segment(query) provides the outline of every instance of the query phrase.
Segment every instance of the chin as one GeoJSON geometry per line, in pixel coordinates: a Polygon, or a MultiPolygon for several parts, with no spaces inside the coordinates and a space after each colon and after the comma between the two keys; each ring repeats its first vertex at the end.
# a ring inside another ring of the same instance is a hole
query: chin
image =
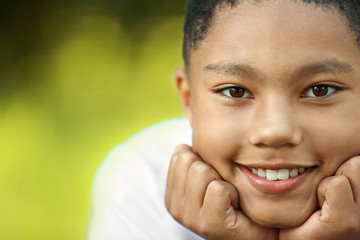
{"type": "Polygon", "coordinates": [[[278,217],[280,216],[262,217],[258,218],[257,216],[253,216],[255,217],[250,217],[254,222],[263,227],[274,228],[291,228],[296,227],[300,225],[305,222],[308,217],[309,216],[288,216],[278,217]]]}
{"type": "Polygon", "coordinates": [[[296,227],[304,223],[312,214],[317,208],[317,197],[313,197],[310,199],[303,199],[307,201],[299,201],[295,202],[291,201],[279,201],[274,203],[274,201],[270,199],[269,202],[265,201],[258,202],[256,201],[250,201],[249,204],[241,203],[241,207],[244,213],[253,221],[259,225],[264,227],[277,228],[291,228],[296,227]]]}

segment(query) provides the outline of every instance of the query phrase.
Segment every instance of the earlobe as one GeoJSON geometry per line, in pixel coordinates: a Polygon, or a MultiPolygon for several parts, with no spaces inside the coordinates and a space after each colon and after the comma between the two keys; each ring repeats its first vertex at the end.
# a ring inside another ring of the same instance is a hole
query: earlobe
{"type": "Polygon", "coordinates": [[[185,69],[183,68],[177,68],[175,72],[175,83],[179,94],[183,109],[190,124],[191,126],[192,124],[192,117],[191,102],[191,98],[190,83],[185,69]]]}

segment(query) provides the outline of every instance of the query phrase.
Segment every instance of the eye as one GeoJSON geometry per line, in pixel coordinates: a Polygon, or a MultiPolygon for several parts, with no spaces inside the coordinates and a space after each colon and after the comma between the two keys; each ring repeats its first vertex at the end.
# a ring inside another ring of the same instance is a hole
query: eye
{"type": "Polygon", "coordinates": [[[335,91],[340,90],[340,88],[335,86],[332,86],[324,84],[318,84],[320,85],[315,85],[311,87],[304,91],[304,93],[302,94],[304,97],[308,97],[319,98],[328,96],[335,92],[335,91]]]}
{"type": "Polygon", "coordinates": [[[226,97],[233,98],[250,98],[253,96],[251,92],[248,90],[244,88],[240,87],[227,87],[229,88],[225,88],[215,91],[218,93],[220,93],[226,96],[226,97]]]}

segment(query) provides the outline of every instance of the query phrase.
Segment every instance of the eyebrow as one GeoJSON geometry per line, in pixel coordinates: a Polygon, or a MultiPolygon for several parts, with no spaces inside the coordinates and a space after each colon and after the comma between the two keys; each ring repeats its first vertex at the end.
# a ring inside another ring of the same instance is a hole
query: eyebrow
{"type": "Polygon", "coordinates": [[[317,62],[306,65],[305,65],[301,67],[293,73],[291,79],[297,80],[306,78],[317,74],[324,73],[341,74],[352,73],[354,69],[353,68],[349,63],[337,60],[336,58],[331,58],[321,61],[317,62]]]}
{"type": "Polygon", "coordinates": [[[207,65],[204,69],[206,71],[211,71],[221,75],[227,74],[232,75],[236,75],[245,78],[251,79],[255,79],[260,82],[262,82],[265,78],[261,73],[260,71],[250,65],[246,64],[235,63],[231,62],[219,61],[219,62],[212,64],[207,65]]]}
{"type": "MultiPolygon", "coordinates": [[[[349,63],[337,60],[336,58],[327,58],[327,59],[313,63],[308,64],[300,67],[292,73],[290,77],[289,82],[297,81],[317,74],[324,73],[342,74],[349,73],[353,72],[353,67],[349,63]]],[[[261,83],[265,80],[265,75],[259,70],[255,68],[248,64],[244,64],[231,62],[219,61],[219,62],[212,64],[207,65],[204,69],[206,71],[212,71],[218,74],[222,75],[227,74],[240,76],[241,77],[255,80],[261,83]]]]}

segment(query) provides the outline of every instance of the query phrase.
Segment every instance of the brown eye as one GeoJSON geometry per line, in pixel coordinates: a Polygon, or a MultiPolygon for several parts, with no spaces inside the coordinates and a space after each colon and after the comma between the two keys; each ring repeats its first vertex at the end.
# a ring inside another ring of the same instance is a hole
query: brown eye
{"type": "Polygon", "coordinates": [[[229,88],[229,94],[231,97],[240,98],[244,96],[245,90],[243,88],[235,87],[231,87],[233,88],[229,88]]]}
{"type": "Polygon", "coordinates": [[[221,93],[226,96],[230,98],[251,98],[252,96],[251,92],[248,90],[244,88],[240,87],[229,87],[227,88],[216,91],[220,93],[221,93]]]}
{"type": "Polygon", "coordinates": [[[312,87],[312,91],[315,96],[320,97],[327,95],[328,91],[329,91],[329,87],[325,85],[319,85],[312,87]]]}
{"type": "Polygon", "coordinates": [[[325,97],[330,95],[336,91],[341,90],[339,87],[328,85],[323,84],[319,84],[311,87],[306,90],[305,91],[302,95],[303,97],[307,97],[318,98],[325,97]]]}

